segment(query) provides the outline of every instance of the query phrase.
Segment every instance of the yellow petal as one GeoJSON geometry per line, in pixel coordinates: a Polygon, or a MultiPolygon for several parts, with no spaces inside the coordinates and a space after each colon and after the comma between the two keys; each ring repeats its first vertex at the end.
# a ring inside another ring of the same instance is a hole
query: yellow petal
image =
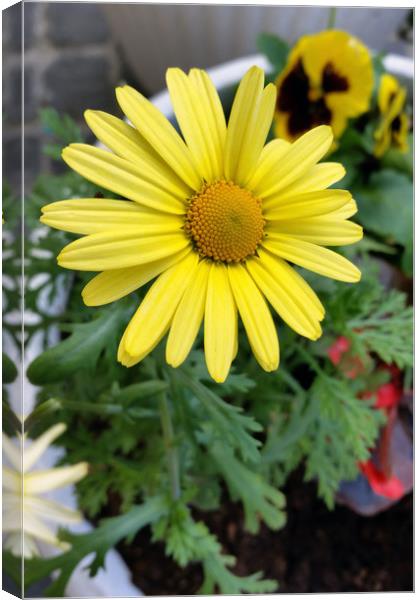
{"type": "Polygon", "coordinates": [[[280,221],[285,220],[298,220],[327,214],[342,207],[351,200],[351,194],[347,191],[334,189],[332,190],[326,190],[304,193],[300,195],[286,199],[278,203],[272,208],[268,208],[264,207],[264,217],[268,220],[280,221]]]}
{"type": "Polygon", "coordinates": [[[28,535],[22,535],[22,531],[18,531],[20,532],[10,534],[5,537],[4,544],[4,548],[9,550],[13,555],[18,556],[23,556],[25,559],[28,558],[39,555],[39,551],[34,540],[28,535]]]}
{"type": "Polygon", "coordinates": [[[83,144],[72,144],[63,150],[62,156],[64,161],[73,169],[90,181],[126,198],[136,201],[140,204],[156,210],[176,214],[185,214],[185,204],[182,199],[175,197],[172,191],[167,189],[165,178],[157,178],[155,173],[145,168],[141,168],[128,161],[102,149],[83,144]]]}
{"type": "Polygon", "coordinates": [[[47,525],[34,515],[30,513],[25,513],[24,518],[23,524],[25,535],[29,535],[33,537],[49,544],[56,547],[60,548],[62,543],[58,539],[51,527],[47,525]]]}
{"type": "Polygon", "coordinates": [[[279,361],[279,344],[276,329],[269,309],[263,297],[251,277],[242,265],[239,264],[227,267],[234,298],[246,331],[251,348],[259,363],[265,371],[272,371],[278,368],[279,361]]]}
{"type": "Polygon", "coordinates": [[[304,193],[324,190],[343,178],[345,174],[345,168],[339,163],[325,163],[317,164],[311,168],[300,178],[268,199],[264,201],[263,205],[265,209],[273,208],[286,199],[292,198],[304,193]]]}
{"type": "Polygon", "coordinates": [[[18,440],[12,440],[3,433],[2,435],[3,449],[4,453],[9,460],[11,464],[18,472],[22,472],[22,464],[23,444],[18,440]]]}
{"type": "Polygon", "coordinates": [[[227,268],[224,264],[212,263],[209,275],[205,309],[204,332],[205,359],[209,373],[214,380],[220,383],[224,381],[228,375],[236,346],[235,335],[235,329],[237,325],[236,307],[230,284],[227,268]]]}
{"type": "Polygon", "coordinates": [[[116,89],[117,100],[124,113],[141,134],[162,158],[192,190],[199,190],[202,184],[201,178],[194,165],[194,159],[190,151],[174,128],[157,108],[141,94],[129,86],[125,86],[116,89]]]}
{"type": "MultiPolygon", "coordinates": [[[[122,365],[128,368],[133,366],[141,361],[147,355],[147,351],[143,355],[139,355],[134,357],[129,354],[126,350],[125,344],[127,336],[127,327],[122,337],[118,348],[117,359],[122,365]]],[[[167,331],[163,331],[160,337],[157,341],[155,345],[160,341],[166,332],[167,331]]]]}
{"type": "Polygon", "coordinates": [[[397,79],[391,75],[386,73],[381,76],[379,85],[378,96],[378,106],[381,113],[387,113],[392,105],[392,100],[396,100],[397,96],[401,89],[397,79]]]}
{"type": "Polygon", "coordinates": [[[210,268],[210,263],[204,260],[199,265],[194,276],[187,287],[176,311],[173,319],[168,337],[166,349],[166,359],[167,363],[174,367],[178,367],[187,357],[198,333],[203,319],[207,289],[207,285],[210,268]]]}
{"type": "Polygon", "coordinates": [[[88,110],[84,113],[87,124],[99,140],[108,148],[123,159],[127,159],[138,167],[147,172],[158,180],[165,181],[165,188],[175,196],[181,199],[191,196],[191,188],[181,179],[175,173],[144,138],[140,135],[138,131],[120,119],[104,112],[88,110]]]}
{"type": "Polygon", "coordinates": [[[261,291],[279,315],[289,326],[300,334],[314,340],[319,338],[322,332],[319,322],[324,317],[324,310],[315,293],[293,268],[284,261],[273,256],[261,249],[258,258],[254,258],[246,262],[248,270],[261,291]]]}
{"type": "Polygon", "coordinates": [[[269,84],[262,92],[261,99],[257,108],[252,116],[253,118],[246,123],[241,152],[235,178],[236,183],[244,186],[249,177],[255,170],[272,123],[276,98],[276,89],[274,84],[269,84]]]}
{"type": "Polygon", "coordinates": [[[277,235],[276,240],[267,240],[265,247],[276,255],[307,269],[325,276],[342,281],[349,282],[356,282],[360,280],[361,274],[358,268],[347,259],[333,251],[308,242],[285,236],[281,238],[277,235]]]}
{"type": "Polygon", "coordinates": [[[213,83],[208,75],[204,70],[194,68],[189,71],[188,77],[196,88],[198,92],[205,111],[210,124],[209,128],[213,141],[213,145],[215,152],[219,155],[220,165],[220,177],[223,174],[224,152],[227,130],[226,125],[226,121],[222,104],[217,91],[213,83]]]}
{"type": "Polygon", "coordinates": [[[59,467],[27,473],[24,478],[24,494],[38,494],[46,492],[69,485],[78,481],[84,477],[88,471],[88,466],[86,462],[81,462],[71,466],[59,467]]]}
{"type": "Polygon", "coordinates": [[[275,166],[260,182],[253,190],[257,196],[264,199],[277,193],[306,174],[325,154],[331,145],[333,138],[332,132],[330,126],[322,125],[311,130],[303,135],[290,146],[286,153],[281,155],[275,166]]]}
{"type": "Polygon", "coordinates": [[[198,262],[198,256],[195,252],[191,252],[183,259],[165,272],[155,281],[137,310],[126,329],[124,343],[125,351],[133,358],[143,357],[155,347],[170,326],[174,313],[191,278],[195,276],[198,262]]]}
{"type": "Polygon", "coordinates": [[[226,178],[234,181],[242,186],[250,176],[250,169],[254,170],[261,152],[271,124],[274,111],[276,88],[271,84],[263,90],[264,80],[264,73],[259,67],[252,67],[245,75],[239,85],[233,104],[229,120],[227,133],[225,155],[225,172],[226,178]]]}
{"type": "Polygon", "coordinates": [[[29,448],[25,442],[23,462],[24,466],[24,472],[29,471],[47,449],[66,429],[66,425],[63,423],[58,423],[47,430],[39,437],[31,442],[29,448]]]}
{"type": "Polygon", "coordinates": [[[26,511],[31,513],[46,520],[59,523],[60,525],[77,523],[81,521],[81,513],[77,511],[68,508],[54,501],[44,498],[29,495],[25,495],[23,503],[24,511],[24,515],[26,511]]]}
{"type": "Polygon", "coordinates": [[[82,295],[84,302],[87,306],[97,306],[109,303],[119,299],[125,296],[144,285],[165,270],[183,258],[191,249],[187,248],[182,251],[171,255],[162,259],[138,266],[111,270],[100,273],[90,280],[88,284],[82,289],[82,295]]]}
{"type": "Polygon", "coordinates": [[[182,232],[174,233],[167,232],[164,223],[159,227],[151,226],[121,228],[115,232],[108,231],[89,235],[70,243],[62,250],[57,259],[60,266],[70,269],[89,271],[99,271],[133,266],[155,261],[169,256],[186,248],[191,243],[182,232]]]}
{"type": "Polygon", "coordinates": [[[329,220],[334,220],[334,221],[347,219],[351,217],[358,212],[357,204],[353,198],[342,207],[322,217],[329,220]]]}
{"type": "Polygon", "coordinates": [[[261,182],[271,175],[273,170],[277,167],[291,146],[291,145],[288,141],[281,139],[276,139],[269,142],[263,149],[258,160],[256,167],[250,174],[246,184],[247,188],[253,190],[257,189],[261,182]]]}
{"type": "Polygon", "coordinates": [[[44,224],[61,230],[79,234],[90,234],[110,230],[129,225],[153,225],[164,222],[169,228],[172,223],[174,232],[183,226],[183,220],[181,216],[158,212],[154,210],[140,205],[132,201],[90,198],[57,201],[41,208],[43,214],[40,220],[44,224]]]}
{"type": "Polygon", "coordinates": [[[168,88],[176,117],[181,129],[184,138],[196,162],[198,171],[203,179],[209,182],[222,178],[222,169],[223,149],[221,146],[217,126],[213,119],[212,108],[207,97],[207,91],[205,87],[199,89],[192,79],[185,74],[181,69],[171,68],[167,70],[166,79],[168,88]],[[204,95],[199,93],[204,91],[204,95]]]}
{"type": "Polygon", "coordinates": [[[2,474],[2,485],[5,490],[19,494],[22,489],[22,475],[19,471],[15,471],[3,465],[2,474]]]}
{"type": "Polygon", "coordinates": [[[355,223],[341,219],[339,214],[335,219],[329,215],[323,215],[323,216],[297,220],[272,221],[266,228],[267,235],[266,240],[276,242],[277,238],[281,240],[286,236],[309,242],[323,246],[339,246],[356,243],[363,237],[363,230],[361,226],[355,223]]]}

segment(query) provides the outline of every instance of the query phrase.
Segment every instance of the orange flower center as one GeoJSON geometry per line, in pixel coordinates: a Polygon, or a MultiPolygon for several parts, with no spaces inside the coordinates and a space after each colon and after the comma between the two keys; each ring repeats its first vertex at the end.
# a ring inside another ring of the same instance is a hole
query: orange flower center
{"type": "Polygon", "coordinates": [[[263,237],[264,223],[260,200],[253,196],[251,192],[229,181],[220,180],[211,184],[207,184],[192,198],[186,215],[185,230],[191,238],[200,255],[218,261],[229,262],[239,262],[254,254],[263,237]]]}

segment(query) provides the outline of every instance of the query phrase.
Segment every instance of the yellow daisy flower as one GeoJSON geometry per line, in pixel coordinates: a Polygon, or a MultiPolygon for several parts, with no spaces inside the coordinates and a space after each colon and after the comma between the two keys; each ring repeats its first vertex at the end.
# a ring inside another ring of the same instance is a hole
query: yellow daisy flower
{"type": "Polygon", "coordinates": [[[340,137],[346,126],[348,118],[355,117],[368,110],[374,81],[373,70],[369,51],[358,39],[343,31],[330,30],[301,37],[289,55],[287,65],[276,81],[278,96],[275,117],[275,133],[277,137],[293,141],[303,133],[320,124],[326,124],[331,126],[336,139],[340,137]]]}
{"type": "Polygon", "coordinates": [[[81,462],[74,465],[58,467],[45,470],[33,470],[33,466],[40,459],[51,443],[66,430],[65,424],[59,423],[50,428],[39,437],[28,444],[28,440],[24,439],[24,448],[21,443],[11,440],[3,433],[3,450],[11,466],[3,466],[3,531],[6,535],[4,545],[15,555],[22,555],[28,558],[39,553],[36,540],[63,550],[68,548],[68,544],[59,540],[55,531],[57,524],[62,525],[76,523],[81,520],[81,513],[63,506],[42,496],[42,494],[77,482],[87,474],[87,463],[81,462]]]}
{"type": "Polygon", "coordinates": [[[324,309],[313,291],[288,261],[330,277],[349,282],[359,281],[360,272],[350,261],[324,247],[354,243],[362,237],[362,228],[347,220],[357,209],[349,191],[325,189],[345,175],[342,165],[333,163],[316,164],[330,147],[333,137],[329,126],[316,127],[293,144],[277,139],[265,145],[275,109],[276,89],[272,83],[264,88],[264,72],[253,66],[242,79],[233,104],[228,125],[216,90],[206,72],[193,68],[188,75],[176,68],[167,71],[167,83],[183,139],[152,103],[128,85],[117,89],[118,103],[134,127],[114,117],[98,111],[86,111],[86,119],[93,132],[112,152],[82,144],[72,144],[62,152],[67,164],[88,179],[129,200],[83,199],[59,201],[44,207],[41,220],[48,225],[86,236],[67,245],[57,259],[64,268],[103,272],[94,277],[81,292],[86,305],[100,305],[117,300],[158,276],[128,325],[119,346],[118,360],[128,367],[140,362],[169,331],[166,348],[166,361],[176,368],[187,358],[204,318],[204,344],[207,369],[216,382],[224,382],[237,351],[237,314],[238,310],[254,354],[265,371],[275,370],[279,362],[278,337],[267,301],[288,325],[302,335],[314,340],[320,336],[324,309]]]}
{"type": "Polygon", "coordinates": [[[400,85],[396,78],[388,74],[381,75],[378,94],[378,107],[380,112],[381,118],[379,126],[375,132],[374,136],[376,143],[374,150],[375,156],[380,157],[392,146],[403,152],[408,152],[408,146],[407,139],[409,127],[409,122],[408,115],[404,112],[404,108],[406,99],[406,89],[400,85]]]}

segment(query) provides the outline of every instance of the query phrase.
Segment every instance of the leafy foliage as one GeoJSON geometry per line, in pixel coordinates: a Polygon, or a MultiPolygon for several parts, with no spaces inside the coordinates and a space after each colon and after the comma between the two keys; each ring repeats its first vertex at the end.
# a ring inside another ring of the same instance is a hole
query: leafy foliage
{"type": "Polygon", "coordinates": [[[118,337],[122,328],[122,319],[126,311],[126,303],[123,302],[111,309],[106,309],[90,322],[70,325],[71,335],[63,341],[52,348],[47,350],[33,361],[28,369],[27,374],[31,382],[37,385],[43,385],[58,382],[80,369],[93,369],[102,351],[106,351],[115,354],[118,337]]]}
{"type": "Polygon", "coordinates": [[[165,540],[167,554],[173,557],[182,567],[193,561],[202,561],[204,577],[203,584],[200,591],[204,594],[211,594],[217,592],[224,594],[259,593],[266,593],[275,591],[278,582],[267,580],[262,580],[259,572],[247,577],[239,577],[231,573],[227,567],[234,566],[236,559],[232,556],[224,555],[220,544],[204,523],[194,521],[189,510],[185,504],[180,503],[173,506],[172,511],[153,526],[153,540],[165,540]]]}
{"type": "Polygon", "coordinates": [[[265,482],[261,476],[248,468],[236,459],[233,454],[219,443],[211,447],[210,451],[225,479],[233,497],[239,497],[244,505],[246,529],[252,533],[258,533],[260,520],[264,521],[268,527],[275,530],[280,529],[285,523],[285,515],[282,510],[286,504],[283,494],[265,482]]]}
{"type": "Polygon", "coordinates": [[[413,310],[411,306],[407,306],[407,299],[405,294],[397,290],[391,290],[384,294],[384,287],[379,283],[374,270],[370,277],[360,283],[358,288],[346,288],[339,290],[330,303],[330,308],[327,318],[328,325],[340,335],[344,335],[351,340],[354,354],[362,359],[370,353],[375,353],[387,364],[395,363],[401,369],[413,366],[413,310]]]}
{"type": "Polygon", "coordinates": [[[262,33],[257,38],[257,47],[259,51],[266,55],[266,56],[273,67],[274,75],[278,74],[283,70],[286,65],[287,59],[290,49],[289,44],[274,34],[262,33]]]}
{"type": "MultiPolygon", "coordinates": [[[[98,527],[91,532],[83,534],[73,534],[63,530],[60,536],[62,540],[71,544],[71,548],[62,554],[51,558],[38,558],[26,559],[24,565],[24,580],[25,586],[29,586],[35,581],[44,578],[53,572],[60,572],[56,578],[46,591],[47,595],[58,597],[64,596],[66,585],[73,571],[84,557],[94,553],[94,557],[87,567],[91,576],[95,575],[104,564],[106,553],[122,539],[131,539],[139,530],[153,522],[164,513],[166,504],[164,498],[154,497],[147,500],[141,505],[133,507],[131,510],[120,516],[104,519],[98,527]]],[[[20,559],[9,556],[8,560],[13,574],[18,570],[11,565],[20,559]]]]}
{"type": "Polygon", "coordinates": [[[40,120],[45,132],[53,137],[57,141],[47,144],[44,148],[44,153],[56,160],[60,160],[62,148],[71,143],[82,142],[83,138],[80,129],[73,119],[67,115],[61,115],[51,106],[40,111],[40,120]]]}
{"type": "Polygon", "coordinates": [[[18,374],[17,369],[15,365],[11,359],[4,353],[2,353],[2,380],[3,384],[7,384],[13,382],[16,378],[18,374]]]}
{"type": "Polygon", "coordinates": [[[319,494],[330,508],[333,506],[335,494],[341,481],[354,479],[358,473],[358,463],[367,460],[377,437],[379,427],[383,422],[382,414],[378,411],[372,411],[366,400],[362,400],[357,396],[356,391],[348,382],[323,375],[321,370],[309,391],[309,401],[316,404],[316,412],[304,438],[300,442],[307,457],[305,473],[307,479],[317,478],[319,494]]]}

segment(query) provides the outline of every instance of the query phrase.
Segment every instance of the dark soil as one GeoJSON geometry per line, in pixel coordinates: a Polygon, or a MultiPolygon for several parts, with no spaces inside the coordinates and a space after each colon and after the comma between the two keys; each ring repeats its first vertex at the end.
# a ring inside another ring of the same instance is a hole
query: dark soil
{"type": "MultiPolygon", "coordinates": [[[[213,513],[195,514],[196,518],[201,517],[218,537],[227,553],[235,555],[238,560],[234,570],[237,574],[246,575],[262,569],[266,577],[278,581],[278,591],[283,593],[330,592],[413,591],[413,503],[411,494],[390,509],[374,517],[361,517],[346,508],[338,506],[331,513],[316,496],[316,486],[312,483],[303,483],[299,473],[295,473],[289,480],[285,490],[288,505],[286,526],[280,532],[274,532],[263,526],[256,537],[244,532],[242,511],[239,504],[226,502],[220,510],[213,513]]],[[[182,569],[165,555],[163,543],[150,543],[150,530],[146,529],[138,535],[131,546],[120,545],[119,549],[133,573],[133,582],[147,595],[195,595],[202,582],[202,573],[199,564],[182,569]]]]}

